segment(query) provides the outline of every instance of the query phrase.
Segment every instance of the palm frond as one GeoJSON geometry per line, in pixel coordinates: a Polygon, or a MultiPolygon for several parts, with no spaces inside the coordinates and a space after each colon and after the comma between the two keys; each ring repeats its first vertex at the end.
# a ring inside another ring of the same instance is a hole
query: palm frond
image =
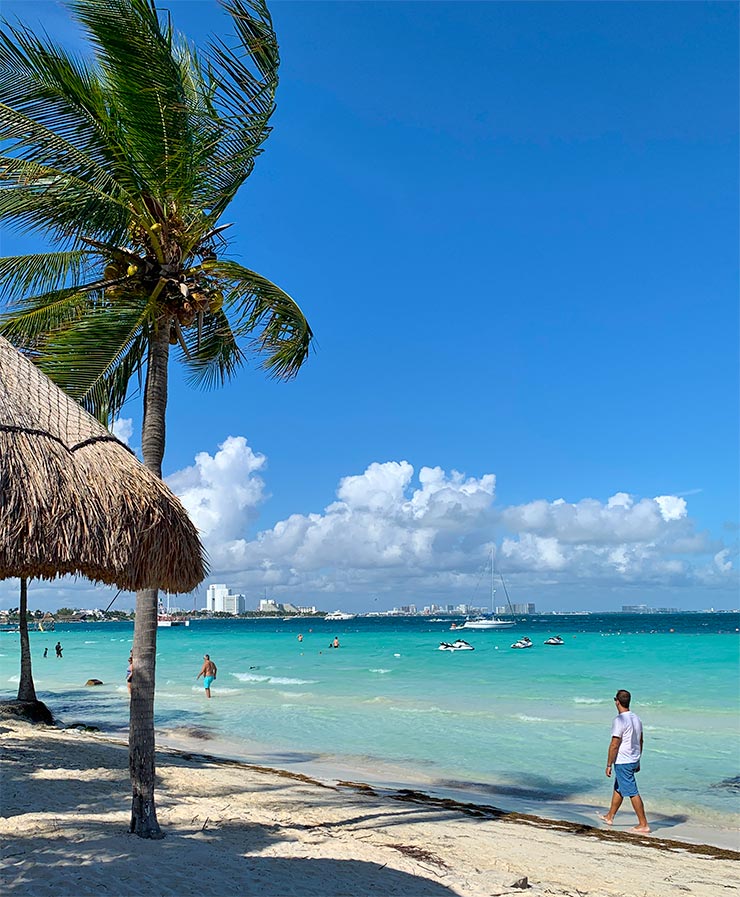
{"type": "Polygon", "coordinates": [[[0,318],[0,333],[17,347],[34,347],[49,334],[77,321],[83,317],[91,304],[100,298],[75,286],[47,292],[37,296],[27,297],[17,301],[0,318]]]}
{"type": "Polygon", "coordinates": [[[190,126],[181,69],[174,55],[172,28],[160,21],[154,0],[71,0],[70,5],[96,48],[98,61],[104,76],[106,87],[117,114],[121,137],[125,140],[131,157],[143,181],[141,188],[161,201],[169,195],[177,195],[191,180],[190,162],[195,136],[190,126]]]}
{"type": "Polygon", "coordinates": [[[204,315],[203,324],[199,333],[196,327],[187,328],[182,334],[187,350],[180,349],[179,358],[188,372],[187,380],[190,385],[200,388],[209,389],[217,387],[228,381],[245,362],[246,358],[239,346],[230,326],[229,321],[222,309],[216,312],[204,315]]]}
{"type": "Polygon", "coordinates": [[[5,23],[0,33],[0,132],[7,143],[7,154],[53,168],[94,184],[102,193],[123,198],[136,208],[140,185],[120,140],[115,121],[111,116],[104,85],[96,72],[45,38],[41,38],[24,26],[13,27],[5,23]]]}
{"type": "Polygon", "coordinates": [[[73,250],[14,256],[0,258],[0,285],[5,303],[10,304],[38,291],[51,292],[71,283],[83,280],[87,265],[94,253],[90,250],[73,250]]]}
{"type": "Polygon", "coordinates": [[[206,55],[211,67],[213,82],[213,105],[223,126],[222,138],[213,153],[208,183],[211,196],[204,204],[211,210],[210,221],[216,221],[253,169],[254,162],[270,132],[269,121],[274,111],[280,60],[277,40],[268,8],[264,0],[219,0],[231,17],[241,45],[237,51],[222,41],[212,42],[206,55]]]}
{"type": "Polygon", "coordinates": [[[0,157],[0,217],[8,221],[14,221],[24,230],[52,232],[62,239],[75,240],[83,233],[100,236],[107,235],[120,239],[127,232],[131,216],[128,207],[84,179],[38,164],[34,161],[0,157]]]}
{"type": "Polygon", "coordinates": [[[100,419],[115,417],[126,399],[130,377],[144,364],[151,312],[146,294],[119,298],[115,303],[91,303],[74,323],[47,333],[37,347],[36,364],[59,386],[100,419]]]}
{"type": "Polygon", "coordinates": [[[294,377],[307,358],[312,344],[313,334],[304,314],[294,299],[267,278],[232,261],[220,260],[209,267],[209,274],[218,277],[226,285],[228,292],[224,307],[231,324],[231,330],[236,340],[247,335],[250,340],[250,350],[262,357],[261,366],[275,378],[288,379],[294,377]]]}

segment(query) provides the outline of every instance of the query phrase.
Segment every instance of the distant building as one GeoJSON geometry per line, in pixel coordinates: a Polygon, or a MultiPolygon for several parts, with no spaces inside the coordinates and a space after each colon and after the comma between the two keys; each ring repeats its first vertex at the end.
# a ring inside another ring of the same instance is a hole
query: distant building
{"type": "Polygon", "coordinates": [[[206,611],[212,613],[227,613],[235,615],[244,613],[245,609],[245,599],[243,595],[235,593],[231,593],[230,589],[224,584],[213,584],[208,587],[206,597],[206,611]]]}
{"type": "Polygon", "coordinates": [[[536,614],[536,608],[534,603],[515,603],[510,606],[500,606],[496,607],[496,614],[536,614]]]}
{"type": "Polygon", "coordinates": [[[678,608],[652,608],[643,604],[641,605],[623,605],[621,611],[622,613],[643,614],[655,614],[659,613],[664,614],[679,613],[678,608]]]}
{"type": "Polygon", "coordinates": [[[259,603],[259,613],[280,613],[282,606],[277,604],[273,599],[261,599],[259,603]]]}
{"type": "Polygon", "coordinates": [[[298,613],[303,614],[314,614],[318,611],[315,606],[298,606],[297,609],[298,613]]]}

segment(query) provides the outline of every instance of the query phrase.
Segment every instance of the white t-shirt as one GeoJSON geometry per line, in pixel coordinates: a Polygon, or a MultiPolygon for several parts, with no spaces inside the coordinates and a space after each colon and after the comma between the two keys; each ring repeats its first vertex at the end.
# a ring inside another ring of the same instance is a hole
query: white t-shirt
{"type": "Polygon", "coordinates": [[[626,711],[615,717],[610,735],[622,738],[615,762],[620,764],[625,763],[633,763],[639,761],[641,753],[640,745],[642,734],[642,724],[640,718],[631,711],[626,711]]]}

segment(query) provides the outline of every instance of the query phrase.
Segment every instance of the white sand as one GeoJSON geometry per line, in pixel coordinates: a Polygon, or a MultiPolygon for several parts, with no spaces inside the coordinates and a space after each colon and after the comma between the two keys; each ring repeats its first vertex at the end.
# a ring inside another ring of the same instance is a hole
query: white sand
{"type": "Polygon", "coordinates": [[[405,802],[266,770],[164,753],[159,756],[158,816],[168,836],[162,841],[144,841],[127,833],[129,793],[126,747],[101,736],[5,721],[0,724],[1,813],[3,893],[17,895],[119,895],[126,897],[258,895],[265,897],[363,897],[375,895],[494,897],[501,894],[564,895],[571,897],[710,897],[740,895],[740,863],[712,848],[673,849],[658,837],[641,838],[597,829],[569,831],[531,820],[477,818],[450,807],[405,802]],[[511,888],[512,883],[526,875],[532,887],[525,891],[511,888]]]}

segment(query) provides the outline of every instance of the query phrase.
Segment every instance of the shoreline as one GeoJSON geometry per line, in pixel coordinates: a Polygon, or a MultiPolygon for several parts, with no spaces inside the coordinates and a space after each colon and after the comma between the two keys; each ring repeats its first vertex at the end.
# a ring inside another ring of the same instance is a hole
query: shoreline
{"type": "Polygon", "coordinates": [[[512,893],[512,883],[527,876],[533,893],[570,897],[579,891],[593,897],[621,897],[625,894],[676,895],[679,890],[700,897],[740,890],[740,852],[594,828],[439,799],[410,790],[385,795],[360,782],[346,780],[329,784],[300,773],[169,748],[158,749],[158,816],[167,836],[162,842],[143,841],[127,833],[130,798],[126,745],[104,734],[44,727],[4,719],[0,721],[3,807],[0,831],[9,842],[3,853],[5,893],[66,895],[111,893],[142,897],[193,897],[245,892],[274,897],[361,897],[396,893],[419,897],[485,897],[512,893]]]}
{"type": "MultiPolygon", "coordinates": [[[[598,814],[607,810],[608,802],[606,790],[603,805],[586,805],[565,800],[525,799],[504,793],[500,795],[501,803],[491,804],[499,798],[495,786],[469,782],[440,781],[390,761],[379,760],[370,767],[367,762],[352,762],[352,757],[304,756],[299,752],[290,755],[262,743],[237,744],[204,728],[192,727],[190,734],[173,730],[159,731],[156,735],[157,749],[207,758],[215,762],[232,763],[255,769],[267,769],[287,775],[305,776],[312,780],[331,785],[335,783],[354,784],[363,790],[391,799],[404,800],[399,795],[418,795],[421,802],[476,810],[487,818],[506,818],[532,821],[537,824],[574,832],[602,832],[607,835],[623,835],[630,839],[637,837],[628,831],[636,822],[631,807],[625,805],[614,827],[608,828],[598,821],[598,814]]],[[[648,805],[648,817],[653,831],[646,838],[650,841],[660,840],[689,848],[696,847],[735,853],[740,860],[740,838],[734,828],[724,828],[652,811],[648,805]]],[[[120,743],[126,743],[124,734],[120,743]]]]}

